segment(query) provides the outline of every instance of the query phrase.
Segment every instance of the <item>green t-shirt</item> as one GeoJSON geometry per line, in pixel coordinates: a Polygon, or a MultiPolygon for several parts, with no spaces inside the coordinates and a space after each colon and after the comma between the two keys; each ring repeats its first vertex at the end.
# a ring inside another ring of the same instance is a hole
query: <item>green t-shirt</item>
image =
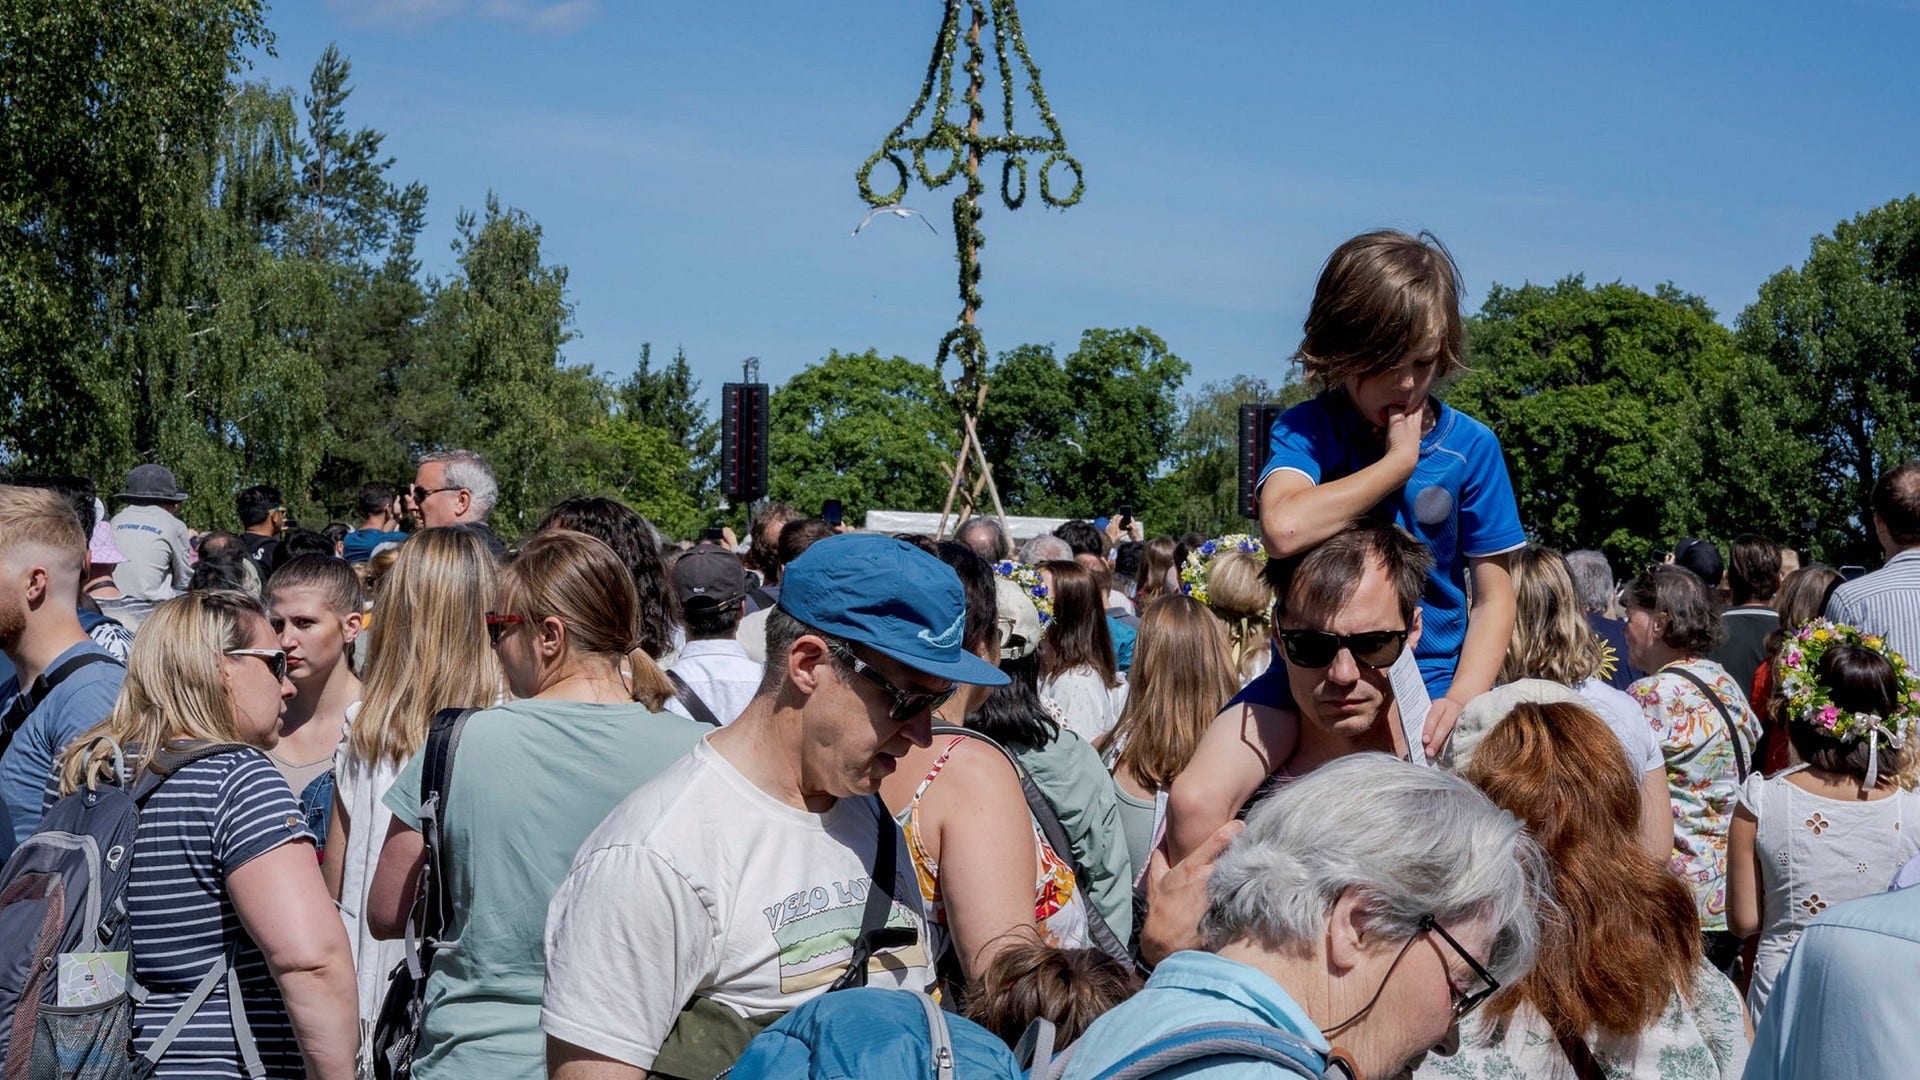
{"type": "MultiPolygon", "coordinates": [[[[617,804],[690,750],[710,728],[670,713],[653,713],[641,705],[522,700],[484,710],[469,719],[456,752],[445,824],[447,873],[453,910],[448,936],[459,944],[436,955],[427,986],[424,1030],[413,1068],[419,1080],[544,1076],[545,1044],[539,1025],[544,973],[543,939],[548,903],[564,879],[579,846],[617,804]]],[[[413,757],[383,800],[401,822],[418,829],[422,755],[413,757]]]]}

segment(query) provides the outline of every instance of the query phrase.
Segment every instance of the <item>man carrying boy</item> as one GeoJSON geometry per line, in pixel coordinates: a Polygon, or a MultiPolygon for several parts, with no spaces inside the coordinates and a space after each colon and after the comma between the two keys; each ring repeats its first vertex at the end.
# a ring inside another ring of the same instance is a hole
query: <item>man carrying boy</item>
{"type": "MultiPolygon", "coordinates": [[[[1322,394],[1287,411],[1275,423],[1259,491],[1262,536],[1270,559],[1299,555],[1359,520],[1392,521],[1426,544],[1435,559],[1422,597],[1423,629],[1415,655],[1433,701],[1422,740],[1428,757],[1437,756],[1466,702],[1491,688],[1511,637],[1516,605],[1506,556],[1526,542],[1498,440],[1485,425],[1430,396],[1438,381],[1461,367],[1464,341],[1458,271],[1442,244],[1430,235],[1382,231],[1356,237],[1337,248],[1322,271],[1295,358],[1322,394]],[[1468,617],[1469,573],[1473,615],[1468,617]]],[[[1269,685],[1243,693],[1239,700],[1255,700],[1269,685]]]]}

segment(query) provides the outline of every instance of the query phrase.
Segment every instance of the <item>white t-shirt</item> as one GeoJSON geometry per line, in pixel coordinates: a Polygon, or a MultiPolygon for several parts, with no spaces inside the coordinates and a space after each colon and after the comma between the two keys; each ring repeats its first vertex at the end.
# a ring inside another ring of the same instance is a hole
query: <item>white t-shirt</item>
{"type": "Polygon", "coordinates": [[[1637,775],[1665,767],[1664,755],[1639,703],[1627,693],[1592,677],[1572,686],[1619,738],[1637,775]]]}
{"type": "Polygon", "coordinates": [[[904,838],[870,799],[841,800],[820,815],[781,803],[755,786],[704,740],[694,750],[621,803],[586,840],[549,908],[546,936],[547,968],[540,1027],[550,1036],[640,1068],[649,1069],[687,1001],[699,995],[745,1015],[788,1012],[821,993],[844,972],[861,921],[880,826],[895,830],[896,857],[890,925],[915,929],[915,945],[876,953],[869,964],[869,986],[924,989],[932,982],[922,901],[904,838]]]}
{"type": "MultiPolygon", "coordinates": [[[[689,641],[682,647],[670,669],[676,675],[685,680],[689,687],[713,713],[722,726],[729,724],[742,712],[758,690],[764,674],[764,664],[751,660],[736,639],[689,641]]],[[[668,700],[665,706],[667,710],[690,719],[699,719],[676,697],[668,700]]]]}

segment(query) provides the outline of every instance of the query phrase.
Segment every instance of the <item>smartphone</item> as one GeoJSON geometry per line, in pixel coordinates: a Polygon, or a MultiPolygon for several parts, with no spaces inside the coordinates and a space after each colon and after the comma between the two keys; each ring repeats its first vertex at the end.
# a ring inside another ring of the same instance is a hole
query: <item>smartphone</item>
{"type": "Polygon", "coordinates": [[[1121,505],[1117,511],[1120,529],[1124,531],[1133,523],[1135,511],[1131,505],[1121,505]]]}
{"type": "Polygon", "coordinates": [[[844,508],[842,500],[836,499],[828,499],[823,502],[820,517],[832,526],[837,527],[842,524],[844,515],[844,508]]]}
{"type": "Polygon", "coordinates": [[[724,540],[724,532],[721,526],[716,525],[706,528],[702,533],[701,537],[702,541],[716,542],[720,542],[724,540]]]}

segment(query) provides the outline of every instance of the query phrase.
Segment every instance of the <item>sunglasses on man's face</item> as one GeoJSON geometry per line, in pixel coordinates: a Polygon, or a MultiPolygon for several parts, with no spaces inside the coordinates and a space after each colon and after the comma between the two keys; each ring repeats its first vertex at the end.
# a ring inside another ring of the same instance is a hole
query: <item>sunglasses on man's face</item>
{"type": "Polygon", "coordinates": [[[1408,630],[1383,630],[1344,635],[1309,629],[1281,629],[1274,633],[1288,659],[1294,666],[1305,668],[1323,668],[1332,664],[1342,649],[1348,650],[1359,665],[1377,669],[1389,667],[1400,657],[1409,634],[1408,630]]]}
{"type": "Polygon", "coordinates": [[[444,492],[462,490],[459,486],[446,486],[428,489],[419,485],[415,485],[411,488],[412,498],[416,506],[421,505],[433,494],[444,492]]]}
{"type": "Polygon", "coordinates": [[[282,650],[250,649],[233,649],[224,651],[226,656],[255,657],[265,662],[277,681],[287,680],[288,674],[288,662],[286,653],[282,650]]]}
{"type": "Polygon", "coordinates": [[[874,667],[862,660],[845,647],[835,645],[831,650],[834,655],[851,667],[854,672],[886,693],[892,702],[888,717],[895,723],[906,723],[918,716],[936,710],[952,698],[958,689],[958,684],[952,684],[940,691],[912,691],[896,686],[874,667]]]}

